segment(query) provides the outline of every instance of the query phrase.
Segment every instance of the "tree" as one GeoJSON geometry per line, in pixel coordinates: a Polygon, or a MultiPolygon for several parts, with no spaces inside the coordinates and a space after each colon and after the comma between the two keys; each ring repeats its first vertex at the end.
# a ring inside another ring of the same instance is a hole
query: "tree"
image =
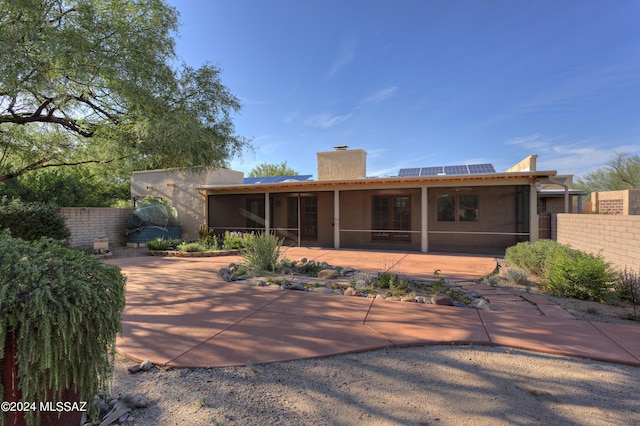
{"type": "Polygon", "coordinates": [[[576,180],[576,187],[593,192],[619,190],[640,188],[640,156],[636,154],[622,153],[616,153],[607,165],[598,169],[593,172],[585,174],[583,178],[576,180]]]}
{"type": "Polygon", "coordinates": [[[287,166],[287,162],[283,161],[282,163],[278,164],[274,164],[262,163],[255,167],[249,172],[248,177],[280,176],[297,176],[299,173],[292,169],[287,166]]]}
{"type": "Polygon", "coordinates": [[[203,166],[208,167],[224,166],[230,158],[250,143],[236,134],[231,115],[241,109],[239,101],[220,81],[220,68],[206,64],[197,69],[184,65],[178,67],[173,36],[178,31],[178,12],[162,0],[3,0],[0,4],[0,120],[0,182],[38,169],[90,163],[106,163],[124,159],[142,168],[203,166]]]}

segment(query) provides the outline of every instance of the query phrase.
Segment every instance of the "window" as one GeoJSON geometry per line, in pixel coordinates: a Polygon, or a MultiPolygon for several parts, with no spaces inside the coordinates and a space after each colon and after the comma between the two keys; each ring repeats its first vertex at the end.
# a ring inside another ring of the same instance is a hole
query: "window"
{"type": "Polygon", "coordinates": [[[374,239],[397,239],[404,240],[409,239],[410,234],[406,232],[393,232],[396,231],[410,231],[410,197],[406,196],[375,196],[373,199],[373,215],[372,226],[374,231],[373,236],[374,239]]]}
{"type": "Polygon", "coordinates": [[[265,202],[264,199],[252,198],[247,198],[246,201],[246,227],[250,229],[264,229],[265,211],[264,207],[265,202]]]}
{"type": "Polygon", "coordinates": [[[478,222],[478,194],[441,194],[437,196],[437,220],[440,222],[478,222]]]}

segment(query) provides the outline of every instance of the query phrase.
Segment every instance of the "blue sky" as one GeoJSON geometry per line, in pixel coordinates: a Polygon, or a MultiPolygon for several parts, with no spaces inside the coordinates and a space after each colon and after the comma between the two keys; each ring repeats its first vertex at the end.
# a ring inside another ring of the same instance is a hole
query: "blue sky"
{"type": "Polygon", "coordinates": [[[197,67],[208,61],[222,68],[222,81],[242,102],[243,110],[234,120],[238,134],[252,139],[255,150],[231,161],[231,168],[247,172],[260,163],[285,162],[301,174],[317,174],[316,152],[331,151],[333,146],[343,144],[368,151],[367,175],[396,175],[399,168],[491,162],[501,172],[530,154],[538,154],[538,169],[581,175],[604,165],[615,152],[640,153],[640,1],[454,0],[169,0],[180,12],[181,27],[175,50],[185,63],[197,67]]]}

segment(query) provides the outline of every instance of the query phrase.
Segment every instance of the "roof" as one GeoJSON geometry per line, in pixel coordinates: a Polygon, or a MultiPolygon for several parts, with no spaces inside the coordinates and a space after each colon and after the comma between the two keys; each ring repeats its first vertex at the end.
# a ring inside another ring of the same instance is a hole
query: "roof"
{"type": "Polygon", "coordinates": [[[313,181],[315,180],[283,180],[279,182],[263,182],[247,184],[227,184],[199,185],[198,190],[213,190],[217,192],[246,191],[252,192],[257,191],[305,191],[325,189],[354,188],[365,187],[374,188],[392,187],[396,188],[410,186],[414,187],[422,185],[433,186],[488,185],[504,185],[529,184],[533,181],[545,179],[556,175],[556,171],[525,171],[517,172],[485,173],[468,175],[443,175],[410,177],[398,176],[392,176],[373,178],[369,178],[313,181]]]}

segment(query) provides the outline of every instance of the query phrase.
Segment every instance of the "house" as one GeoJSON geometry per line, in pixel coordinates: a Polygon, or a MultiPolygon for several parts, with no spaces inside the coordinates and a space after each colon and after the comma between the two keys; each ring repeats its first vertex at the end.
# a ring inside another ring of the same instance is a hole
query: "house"
{"type": "Polygon", "coordinates": [[[257,231],[273,232],[285,239],[285,244],[339,248],[369,248],[373,249],[503,254],[506,248],[521,241],[534,241],[538,239],[538,184],[555,184],[556,171],[536,171],[536,155],[531,155],[505,172],[498,172],[489,164],[401,169],[397,176],[366,177],[366,154],[365,150],[337,147],[334,151],[317,153],[317,180],[311,180],[309,176],[273,177],[245,180],[242,173],[229,170],[217,170],[209,172],[183,172],[172,170],[134,172],[132,180],[132,196],[152,195],[168,199],[176,208],[183,223],[183,238],[196,240],[198,227],[203,223],[218,233],[230,230],[246,232],[257,231]]]}

